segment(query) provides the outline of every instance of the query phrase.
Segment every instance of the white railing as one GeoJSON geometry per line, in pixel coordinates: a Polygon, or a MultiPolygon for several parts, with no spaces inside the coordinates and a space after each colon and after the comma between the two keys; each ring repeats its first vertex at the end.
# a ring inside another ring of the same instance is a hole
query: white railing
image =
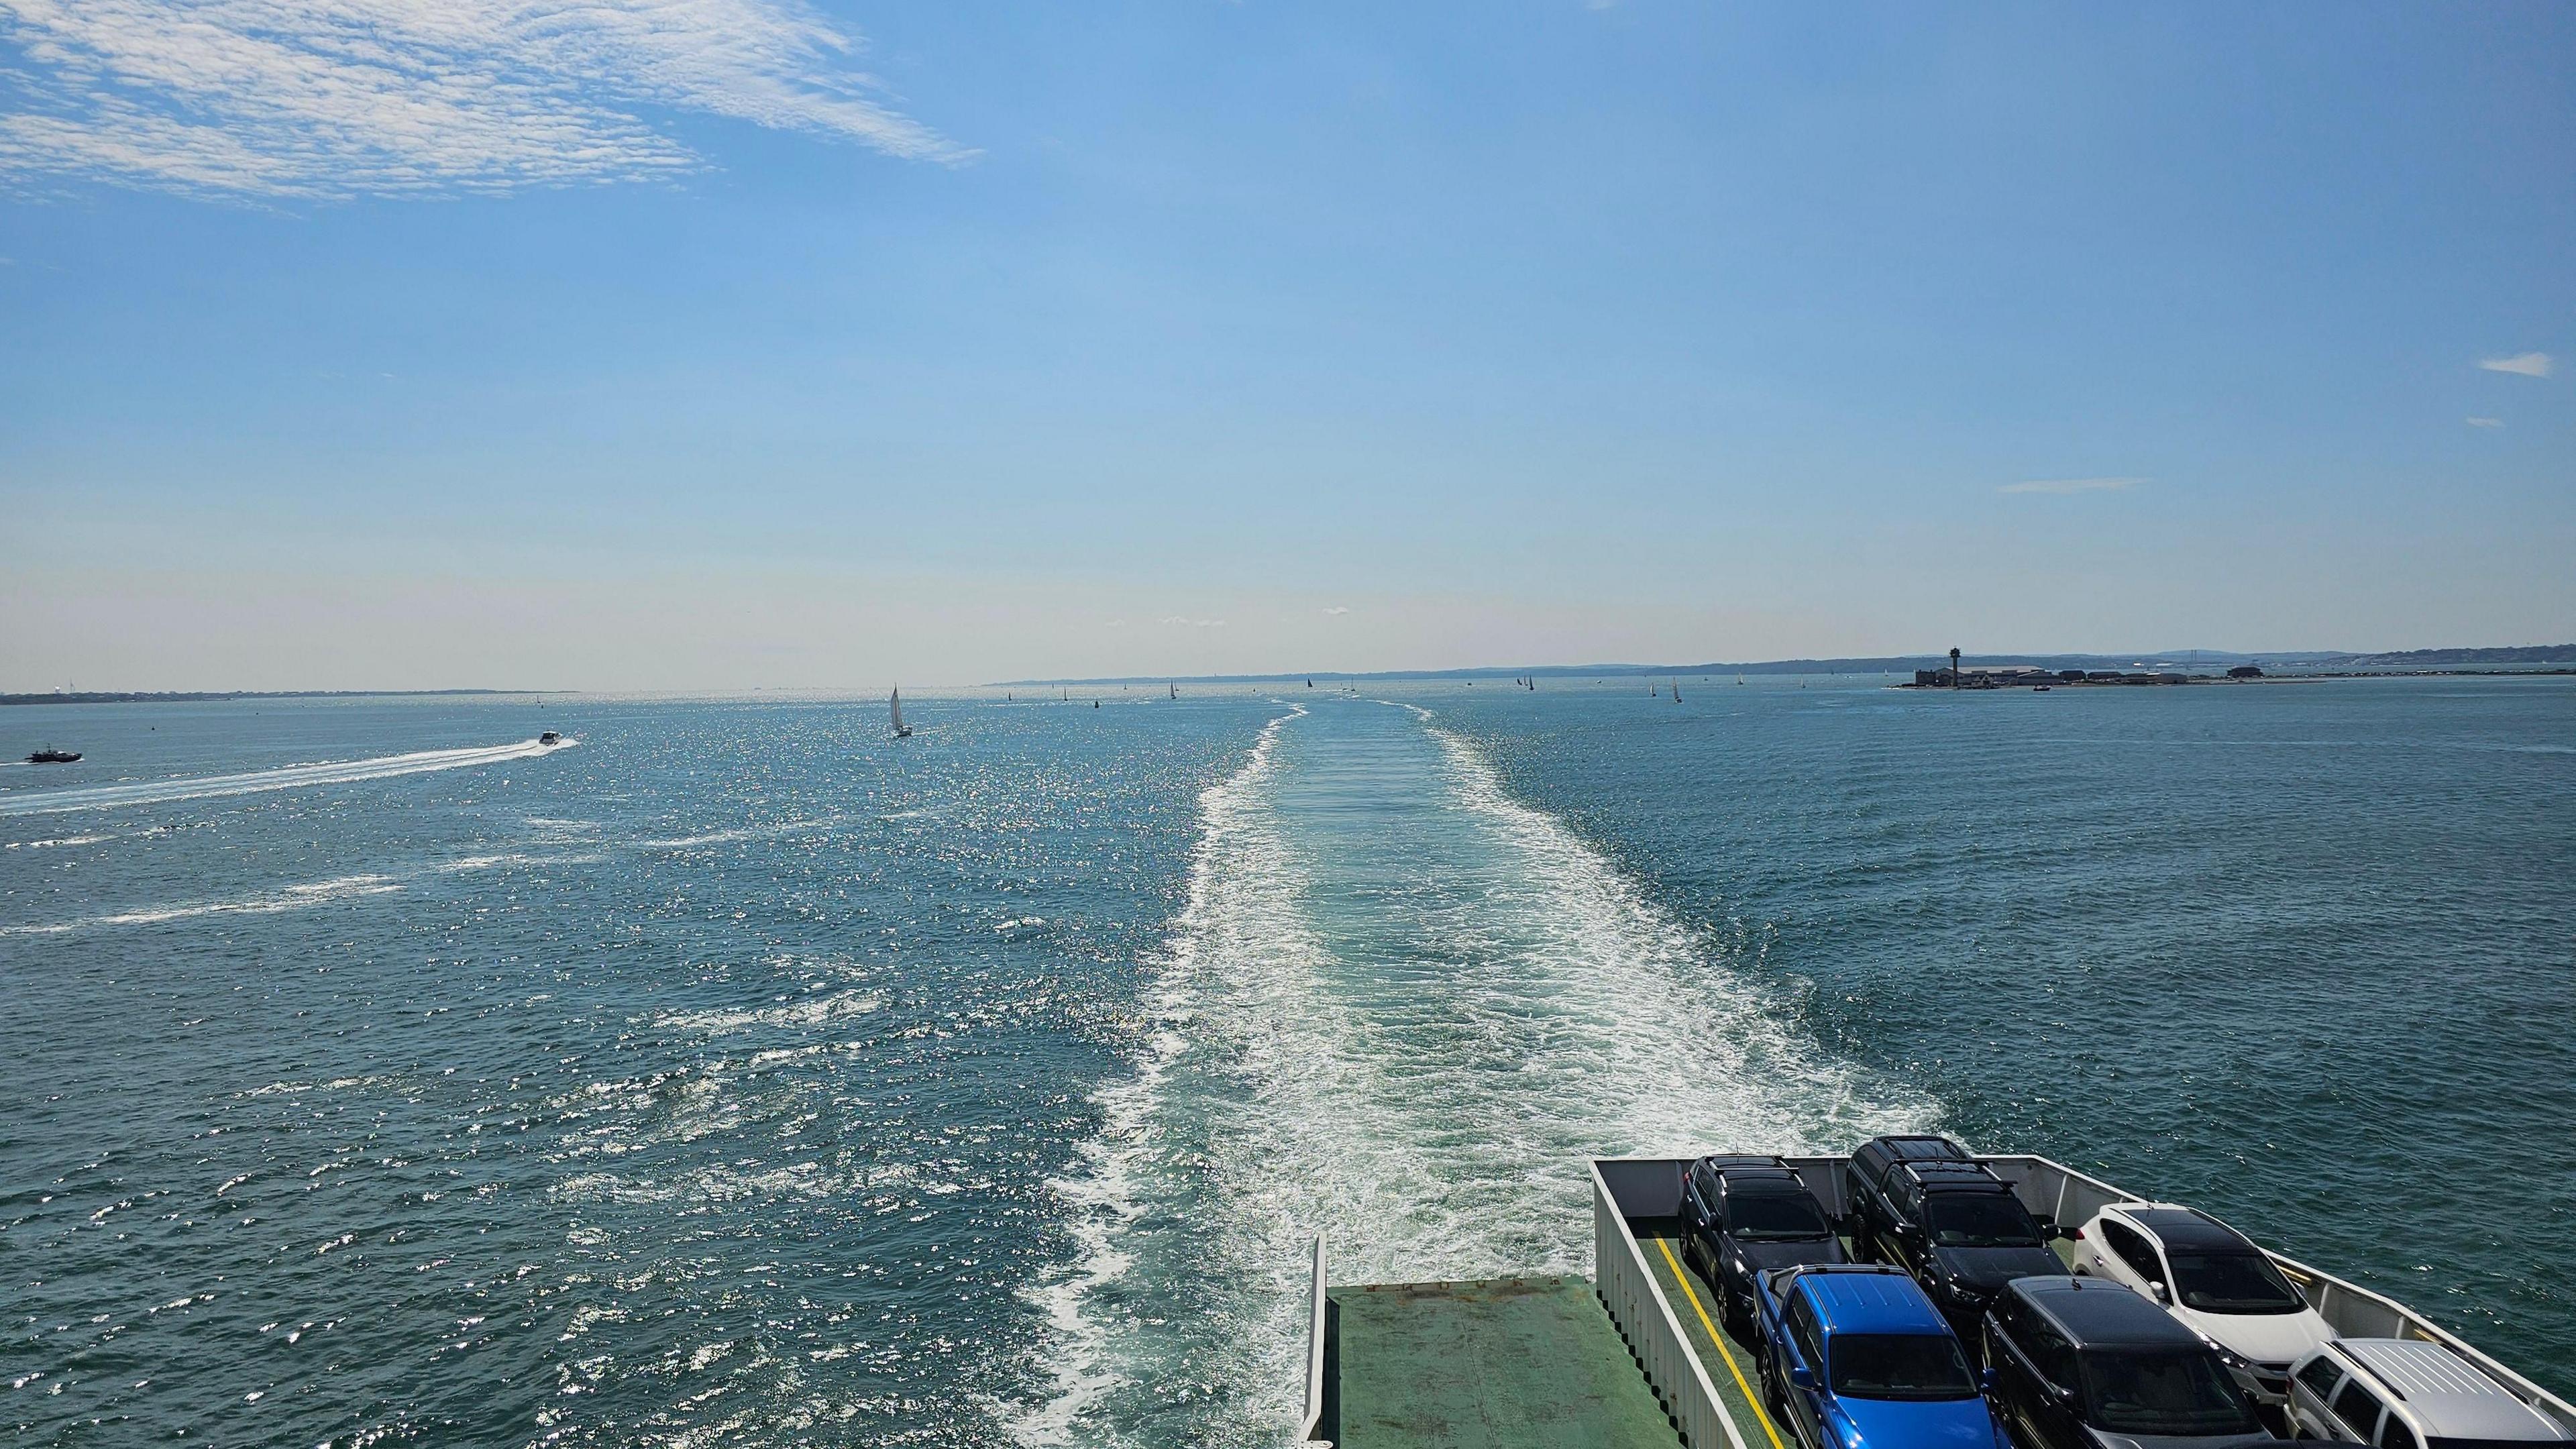
{"type": "MultiPolygon", "coordinates": [[[[2472,1363],[2524,1402],[2576,1434],[2576,1405],[2543,1388],[2401,1303],[2265,1248],[2338,1335],[2349,1337],[2399,1337],[2439,1343],[2472,1363]]],[[[2028,1209],[2070,1229],[2079,1226],[2108,1204],[2151,1200],[2037,1155],[2009,1154],[1978,1156],[2009,1184],[2028,1209]]],[[[1681,1178],[1689,1159],[1595,1159],[1596,1212],[1640,1218],[1672,1217],[1679,1213],[1681,1178]]],[[[1784,1159],[1831,1215],[1847,1215],[1842,1157],[1791,1157],[1784,1159]]],[[[1606,1301],[1611,1251],[1595,1246],[1606,1301]]],[[[1671,1310],[1648,1273],[1644,1280],[1669,1319],[1671,1310]]],[[[1634,1238],[1623,1220],[1618,1231],[1634,1253],[1634,1238]]],[[[1608,1237],[1596,1220],[1596,1240],[1608,1237]]]]}
{"type": "MultiPolygon", "coordinates": [[[[1595,1225],[1595,1283],[1597,1293],[1689,1449],[1748,1449],[1671,1305],[1659,1287],[1628,1223],[1630,1211],[1605,1178],[1605,1168],[1625,1187],[1637,1187],[1636,1201],[1655,1201],[1654,1171],[1630,1172],[1636,1160],[1596,1160],[1592,1166],[1595,1225]]],[[[1636,1212],[1636,1216],[1667,1216],[1678,1207],[1678,1164],[1672,1164],[1673,1200],[1662,1212],[1636,1212]]]]}
{"type": "Polygon", "coordinates": [[[1328,1319],[1325,1240],[1319,1234],[1313,1245],[1310,1297],[1310,1319],[1307,1349],[1305,1407],[1297,1436],[1300,1443],[1317,1440],[1327,1406],[1325,1381],[1328,1319]]]}

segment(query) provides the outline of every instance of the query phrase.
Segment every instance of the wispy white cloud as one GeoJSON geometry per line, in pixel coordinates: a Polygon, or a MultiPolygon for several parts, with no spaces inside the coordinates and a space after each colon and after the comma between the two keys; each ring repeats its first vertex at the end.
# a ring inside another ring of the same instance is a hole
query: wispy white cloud
{"type": "Polygon", "coordinates": [[[2505,357],[2482,359],[2478,365],[2485,370],[2542,378],[2551,375],[2553,368],[2553,358],[2544,352],[2533,351],[2505,357]]]}
{"type": "Polygon", "coordinates": [[[16,49],[0,123],[0,174],[87,177],[190,192],[267,196],[404,194],[646,179],[698,169],[702,158],[647,119],[654,110],[703,113],[865,145],[896,157],[953,162],[972,154],[888,106],[875,80],[852,66],[861,38],[792,0],[235,0],[0,0],[0,38],[16,49]]]}
{"type": "Polygon", "coordinates": [[[2000,485],[1996,491],[2007,494],[2072,494],[2124,490],[2146,481],[2135,477],[2096,477],[2070,479],[2030,480],[2000,485]]]}
{"type": "Polygon", "coordinates": [[[1321,612],[1327,616],[1340,616],[1349,614],[1351,610],[1346,606],[1327,606],[1321,612]]]}
{"type": "Polygon", "coordinates": [[[1219,619],[1193,619],[1181,616],[1166,616],[1159,621],[1162,625],[1198,628],[1221,628],[1226,626],[1226,621],[1219,619]]]}
{"type": "Polygon", "coordinates": [[[2498,428],[2503,426],[2503,420],[2495,417],[2471,416],[2465,419],[2467,425],[2479,428],[2498,428]]]}

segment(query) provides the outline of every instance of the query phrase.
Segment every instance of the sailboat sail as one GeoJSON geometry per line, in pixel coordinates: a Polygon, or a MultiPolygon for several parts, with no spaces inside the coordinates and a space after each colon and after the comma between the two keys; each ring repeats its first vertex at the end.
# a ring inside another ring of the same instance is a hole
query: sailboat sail
{"type": "Polygon", "coordinates": [[[908,737],[911,733],[903,718],[901,707],[899,686],[894,689],[890,698],[891,719],[892,733],[896,738],[908,737]]]}

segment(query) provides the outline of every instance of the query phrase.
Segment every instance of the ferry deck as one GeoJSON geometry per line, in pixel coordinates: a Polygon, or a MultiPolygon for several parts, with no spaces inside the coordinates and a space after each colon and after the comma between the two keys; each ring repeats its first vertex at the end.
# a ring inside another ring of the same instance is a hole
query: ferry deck
{"type": "MultiPolygon", "coordinates": [[[[1750,1348],[1724,1331],[1711,1288],[1681,1262],[1680,1186],[1689,1158],[1592,1160],[1595,1276],[1524,1276],[1446,1283],[1330,1285],[1327,1243],[1315,1244],[1302,1439],[1357,1449],[1446,1449],[1507,1444],[1538,1449],[1780,1449],[1799,1444],[1760,1404],[1750,1348]]],[[[2337,1331],[2348,1337],[2406,1337],[2441,1343],[2474,1363],[2513,1393],[2576,1434],[2576,1408],[2397,1302],[2277,1253],[2269,1255],[2337,1331]]],[[[1980,1156],[2034,1212],[2073,1228],[2109,1203],[2149,1200],[2037,1156],[1980,1156]]],[[[1830,1215],[1846,1213],[1840,1156],[1786,1159],[1830,1215]]]]}

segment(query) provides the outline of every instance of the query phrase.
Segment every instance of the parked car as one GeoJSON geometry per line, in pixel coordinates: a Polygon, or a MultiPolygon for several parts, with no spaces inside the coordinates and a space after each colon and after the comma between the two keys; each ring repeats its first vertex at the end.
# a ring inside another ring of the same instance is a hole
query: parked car
{"type": "Polygon", "coordinates": [[[1982,1327],[1998,1416],[2027,1449],[2236,1449],[2273,1443],[2256,1416],[2251,1398],[2239,1388],[2214,1350],[2153,1301],[2119,1284],[2068,1275],[2023,1277],[2001,1290],[1982,1327]]]}
{"type": "Polygon", "coordinates": [[[2267,1411],[2279,1411],[2286,1400],[2292,1362],[2333,1338],[2335,1332],[2261,1250],[2238,1232],[2195,1208],[2159,1203],[2124,1203],[2103,1208],[2076,1233],[2075,1272],[2110,1279],[2151,1297],[2216,1348],[2240,1384],[2254,1393],[2267,1411]]]}
{"type": "Polygon", "coordinates": [[[1765,1399],[1806,1449],[2011,1449],[1957,1338],[1919,1286],[1893,1266],[1844,1264],[1803,1266],[1756,1273],[1756,1357],[1765,1399]]]}
{"type": "Polygon", "coordinates": [[[2317,1347],[2298,1359],[2293,1368],[2288,1414],[2294,1438],[2351,1438],[2386,1449],[2463,1449],[2500,1443],[2563,1443],[2576,1436],[2502,1387],[2476,1366],[2438,1343],[2388,1339],[2339,1339],[2317,1347]]]}
{"type": "Polygon", "coordinates": [[[1828,1215],[1792,1169],[1776,1157],[1712,1156],[1699,1159],[1684,1175],[1681,1208],[1685,1222],[1684,1257],[1716,1289],[1726,1330],[1749,1343],[1753,1337],[1754,1274],[1762,1271],[1809,1264],[1834,1264],[1848,1261],[1828,1215]]]}
{"type": "Polygon", "coordinates": [[[1943,1138],[1880,1138],[1856,1152],[1846,1178],[1851,1230],[1857,1256],[1900,1265],[1913,1275],[1963,1338],[1973,1342],[1985,1311],[2002,1285],[2025,1275],[2062,1275],[2067,1268],[2048,1245],[2051,1232],[2022,1205],[2007,1183],[1943,1138]]]}

